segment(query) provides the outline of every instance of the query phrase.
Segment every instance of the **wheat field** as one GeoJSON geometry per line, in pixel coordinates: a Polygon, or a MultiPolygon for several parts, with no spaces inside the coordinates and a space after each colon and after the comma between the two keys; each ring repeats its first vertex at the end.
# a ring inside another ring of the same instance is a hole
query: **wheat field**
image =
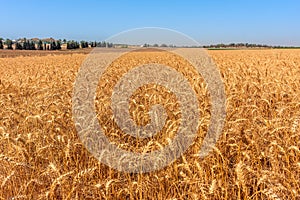
{"type": "Polygon", "coordinates": [[[156,172],[141,174],[119,172],[101,163],[88,152],[78,137],[72,117],[72,104],[73,86],[79,69],[87,54],[80,53],[20,56],[0,58],[0,199],[171,199],[300,199],[300,50],[270,50],[230,50],[208,51],[220,70],[225,86],[227,100],[226,111],[226,120],[223,131],[213,151],[204,158],[200,159],[198,153],[210,119],[210,108],[209,95],[204,81],[188,64],[165,52],[135,52],[128,57],[122,57],[113,63],[111,69],[100,79],[95,104],[98,119],[110,140],[126,150],[141,152],[146,152],[161,148],[173,137],[181,116],[178,109],[175,96],[164,88],[156,85],[147,85],[141,88],[134,94],[129,108],[133,118],[139,125],[147,124],[150,117],[146,114],[152,104],[161,103],[166,107],[168,116],[164,129],[151,139],[140,140],[131,138],[119,131],[111,119],[109,95],[115,82],[125,73],[123,69],[136,62],[145,62],[154,59],[173,67],[187,77],[197,95],[202,116],[201,124],[194,143],[188,151],[172,164],[156,172]]]}

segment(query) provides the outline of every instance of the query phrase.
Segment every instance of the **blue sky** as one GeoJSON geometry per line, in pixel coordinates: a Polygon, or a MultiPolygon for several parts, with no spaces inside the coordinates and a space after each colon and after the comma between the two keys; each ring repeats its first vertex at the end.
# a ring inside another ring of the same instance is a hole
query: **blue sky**
{"type": "Polygon", "coordinates": [[[1,5],[0,19],[1,19],[0,37],[13,39],[21,37],[25,37],[29,38],[36,37],[44,38],[47,37],[62,38],[80,40],[104,40],[110,36],[129,29],[145,27],[160,27],[172,29],[183,33],[195,39],[201,44],[205,45],[207,44],[239,42],[258,43],[277,45],[291,45],[300,46],[300,1],[296,0],[210,0],[141,0],[137,1],[105,0],[80,1],[70,0],[28,0],[24,1],[20,0],[8,0],[4,1],[0,1],[1,5]]]}

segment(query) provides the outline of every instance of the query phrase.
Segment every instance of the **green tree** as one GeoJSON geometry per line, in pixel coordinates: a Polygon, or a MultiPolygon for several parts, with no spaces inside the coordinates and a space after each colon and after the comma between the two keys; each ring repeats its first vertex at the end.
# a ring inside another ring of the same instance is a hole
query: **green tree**
{"type": "Polygon", "coordinates": [[[3,38],[0,38],[0,49],[3,49],[3,41],[2,43],[3,38]]]}
{"type": "Polygon", "coordinates": [[[23,45],[22,49],[27,50],[29,49],[29,46],[27,41],[25,37],[23,40],[23,45]]]}
{"type": "Polygon", "coordinates": [[[94,42],[90,42],[90,45],[92,48],[97,46],[97,42],[95,40],[94,42]]]}
{"type": "Polygon", "coordinates": [[[59,39],[56,44],[56,48],[57,50],[61,50],[61,41],[59,39]]]}
{"type": "Polygon", "coordinates": [[[15,49],[20,50],[22,50],[23,49],[22,45],[18,42],[16,42],[15,47],[15,49]]]}
{"type": "Polygon", "coordinates": [[[57,48],[55,42],[54,41],[50,43],[50,50],[56,50],[57,48]]]}
{"type": "Polygon", "coordinates": [[[5,42],[7,46],[7,49],[13,49],[12,46],[13,43],[12,40],[8,39],[6,39],[6,42],[5,42]]]}
{"type": "Polygon", "coordinates": [[[86,42],[85,41],[81,41],[80,44],[81,48],[86,48],[87,46],[86,47],[86,42]]]}
{"type": "Polygon", "coordinates": [[[35,43],[32,41],[31,40],[29,44],[30,48],[28,49],[32,50],[36,50],[35,43]]]}
{"type": "Polygon", "coordinates": [[[106,47],[106,43],[107,42],[103,41],[102,40],[101,47],[106,47]]]}
{"type": "Polygon", "coordinates": [[[68,41],[67,44],[67,49],[76,49],[80,47],[80,45],[77,41],[71,40],[73,41],[68,41]]]}
{"type": "Polygon", "coordinates": [[[43,44],[41,40],[39,40],[37,46],[38,51],[39,50],[43,50],[43,44]]]}

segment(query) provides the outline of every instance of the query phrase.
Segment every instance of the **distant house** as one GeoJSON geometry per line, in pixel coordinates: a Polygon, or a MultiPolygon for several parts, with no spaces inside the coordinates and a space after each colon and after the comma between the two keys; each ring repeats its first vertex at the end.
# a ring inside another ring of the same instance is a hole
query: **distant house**
{"type": "Polygon", "coordinates": [[[32,41],[36,44],[37,44],[40,39],[38,38],[33,38],[29,40],[32,41]]]}
{"type": "Polygon", "coordinates": [[[43,41],[41,42],[48,44],[50,44],[52,42],[56,42],[56,40],[52,38],[46,38],[41,40],[43,41]]]}

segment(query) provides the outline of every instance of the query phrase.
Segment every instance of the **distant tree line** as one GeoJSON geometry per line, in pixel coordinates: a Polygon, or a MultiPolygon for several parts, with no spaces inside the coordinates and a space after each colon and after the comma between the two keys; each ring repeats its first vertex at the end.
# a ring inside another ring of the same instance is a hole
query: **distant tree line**
{"type": "Polygon", "coordinates": [[[13,49],[12,46],[13,43],[12,40],[8,39],[5,40],[5,42],[3,38],[0,38],[0,49],[3,49],[4,48],[4,44],[6,44],[8,50],[9,49],[13,49]]]}
{"type": "Polygon", "coordinates": [[[38,40],[37,42],[31,41],[33,40],[27,40],[25,37],[22,42],[16,41],[15,44],[15,49],[20,50],[60,50],[61,48],[61,42],[59,41],[52,41],[48,43],[41,41],[43,40],[38,40]]]}
{"type": "Polygon", "coordinates": [[[67,41],[66,39],[60,40],[62,39],[56,40],[52,38],[48,39],[47,41],[38,39],[40,40],[35,39],[35,40],[23,38],[24,39],[19,39],[15,41],[8,39],[4,40],[3,38],[0,38],[0,49],[4,49],[6,45],[6,49],[27,50],[58,50],[62,49],[62,44],[66,44],[66,49],[72,49],[96,47],[101,47],[110,48],[114,47],[114,43],[104,42],[106,41],[99,42],[95,41],[93,42],[83,41],[77,42],[79,41],[71,40],[67,41]],[[14,44],[14,49],[13,47],[14,44]]]}
{"type": "Polygon", "coordinates": [[[164,43],[159,45],[160,44],[150,44],[146,43],[141,47],[172,47],[170,48],[176,47],[176,45],[170,44],[169,45],[165,44],[164,43]]]}
{"type": "Polygon", "coordinates": [[[112,48],[114,46],[113,43],[105,42],[106,41],[99,42],[93,41],[95,42],[90,42],[90,46],[93,47],[99,47],[112,48]]]}
{"type": "MultiPolygon", "coordinates": [[[[104,41],[100,42],[95,41],[93,42],[83,41],[83,40],[79,42],[74,40],[70,40],[62,39],[56,40],[52,38],[42,40],[37,38],[35,39],[27,39],[25,38],[14,41],[8,38],[5,40],[0,37],[0,49],[13,49],[14,44],[14,49],[21,50],[58,50],[62,49],[62,45],[66,45],[66,49],[91,48],[97,47],[106,48],[119,47],[126,48],[130,45],[126,44],[115,44],[104,41]]],[[[212,48],[216,49],[221,48],[300,48],[300,47],[278,46],[273,46],[262,44],[240,43],[233,43],[225,44],[221,43],[219,44],[215,44],[204,46],[201,47],[205,48],[212,48]]],[[[177,46],[170,44],[169,45],[165,44],[149,44],[145,43],[142,47],[168,47],[172,48],[177,46]]],[[[179,46],[182,47],[192,47],[190,46],[179,46]]],[[[195,47],[200,47],[202,46],[192,46],[195,47]]]]}
{"type": "Polygon", "coordinates": [[[87,48],[91,47],[91,48],[95,47],[99,47],[112,48],[114,46],[113,43],[109,43],[104,41],[100,42],[96,42],[96,41],[94,42],[80,41],[80,43],[76,41],[72,40],[67,42],[67,49],[72,49],[83,48],[87,48]]]}
{"type": "Polygon", "coordinates": [[[259,44],[243,43],[232,43],[226,44],[220,43],[222,44],[219,44],[203,46],[203,48],[298,48],[300,47],[295,47],[279,46],[278,45],[276,46],[269,45],[263,44],[259,44]]]}
{"type": "Polygon", "coordinates": [[[67,47],[65,48],[70,49],[75,49],[80,48],[80,46],[78,42],[73,40],[72,41],[68,41],[67,43],[67,47]]]}

